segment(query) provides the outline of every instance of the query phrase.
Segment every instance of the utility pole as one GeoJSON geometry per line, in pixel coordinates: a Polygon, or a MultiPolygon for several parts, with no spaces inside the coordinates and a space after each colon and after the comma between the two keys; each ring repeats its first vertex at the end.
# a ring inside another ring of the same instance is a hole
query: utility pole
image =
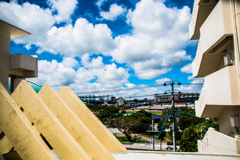
{"type": "Polygon", "coordinates": [[[147,130],[147,132],[152,133],[152,139],[153,149],[151,150],[155,151],[155,133],[158,133],[158,131],[155,131],[154,126],[154,119],[152,119],[152,130],[147,130]]]}
{"type": "Polygon", "coordinates": [[[175,111],[174,96],[174,85],[181,85],[181,83],[179,82],[174,83],[172,80],[170,83],[165,82],[163,85],[165,86],[167,85],[171,85],[171,89],[172,103],[172,115],[173,119],[172,117],[173,125],[173,135],[172,133],[173,137],[173,145],[174,149],[173,147],[174,152],[176,152],[176,137],[175,132],[176,134],[175,125],[175,111]]]}
{"type": "Polygon", "coordinates": [[[153,151],[155,151],[155,143],[154,130],[154,120],[152,120],[152,132],[153,136],[152,139],[153,147],[153,151]]]}

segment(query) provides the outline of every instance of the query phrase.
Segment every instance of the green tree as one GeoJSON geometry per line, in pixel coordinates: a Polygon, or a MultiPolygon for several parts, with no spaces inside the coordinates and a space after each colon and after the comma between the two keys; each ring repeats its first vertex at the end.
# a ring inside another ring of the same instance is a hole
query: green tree
{"type": "Polygon", "coordinates": [[[197,151],[197,141],[198,139],[202,139],[203,137],[206,133],[209,127],[212,127],[216,129],[217,130],[219,130],[219,124],[218,119],[214,118],[210,118],[204,119],[202,118],[197,125],[192,125],[188,128],[185,128],[182,135],[180,142],[180,150],[186,152],[193,152],[197,151]]]}
{"type": "Polygon", "coordinates": [[[134,141],[133,140],[131,136],[132,133],[135,132],[146,132],[146,130],[150,128],[151,118],[151,113],[148,113],[143,110],[139,110],[141,111],[132,114],[128,116],[124,116],[123,114],[117,118],[114,119],[115,125],[119,130],[120,131],[125,135],[130,142],[134,141]]]}
{"type": "MultiPolygon", "coordinates": [[[[205,135],[209,127],[212,127],[219,131],[219,124],[218,119],[214,118],[209,118],[203,119],[205,118],[199,118],[195,116],[195,110],[190,108],[191,107],[178,107],[176,110],[176,140],[181,142],[180,143],[180,150],[182,151],[189,152],[193,152],[197,151],[197,139],[202,139],[204,135],[205,135]]],[[[168,108],[163,110],[163,114],[167,116],[167,111],[170,117],[172,116],[171,113],[171,109],[168,108]]],[[[166,127],[170,127],[172,124],[171,118],[170,119],[165,125],[166,127]]],[[[170,131],[169,135],[172,136],[172,131],[170,131]]]]}
{"type": "Polygon", "coordinates": [[[203,137],[206,133],[209,127],[215,128],[216,131],[219,131],[219,120],[216,118],[207,118],[205,119],[204,120],[204,121],[197,124],[196,126],[197,132],[201,133],[202,139],[203,137]]]}
{"type": "Polygon", "coordinates": [[[185,128],[182,135],[180,143],[180,150],[184,152],[196,152],[197,150],[197,140],[202,138],[201,137],[200,134],[192,127],[188,127],[190,128],[185,128]]]}
{"type": "Polygon", "coordinates": [[[126,136],[129,142],[133,142],[131,135],[132,133],[132,127],[135,126],[139,125],[141,123],[132,116],[121,116],[116,119],[114,119],[115,125],[118,129],[120,131],[126,136]]]}
{"type": "Polygon", "coordinates": [[[147,129],[148,130],[150,128],[151,120],[151,113],[149,113],[144,110],[140,110],[140,111],[130,115],[130,117],[131,117],[135,120],[133,121],[137,121],[136,125],[132,126],[131,129],[132,131],[140,133],[145,133],[147,129]]]}
{"type": "Polygon", "coordinates": [[[99,113],[97,115],[100,120],[101,122],[102,120],[102,123],[110,127],[114,127],[115,126],[113,120],[119,117],[119,112],[120,108],[119,107],[111,106],[107,106],[103,109],[99,110],[99,113]]]}
{"type": "Polygon", "coordinates": [[[98,112],[100,110],[104,108],[104,106],[100,105],[92,104],[88,103],[87,106],[92,112],[98,112]]]}

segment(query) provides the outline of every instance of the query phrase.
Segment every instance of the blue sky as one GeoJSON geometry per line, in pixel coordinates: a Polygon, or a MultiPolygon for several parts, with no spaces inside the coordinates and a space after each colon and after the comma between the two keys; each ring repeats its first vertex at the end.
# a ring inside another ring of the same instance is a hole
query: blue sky
{"type": "MultiPolygon", "coordinates": [[[[129,88],[133,87],[160,84],[170,80],[178,81],[182,83],[195,83],[202,82],[202,79],[193,79],[192,74],[191,63],[194,59],[198,41],[189,41],[188,30],[188,25],[191,19],[191,14],[194,0],[186,0],[182,1],[176,0],[52,0],[40,1],[30,0],[26,1],[22,0],[0,2],[0,19],[14,25],[31,33],[31,35],[12,39],[11,44],[10,54],[19,53],[23,53],[29,55],[38,55],[39,61],[39,71],[38,78],[29,79],[41,85],[49,83],[57,92],[62,85],[67,85],[77,94],[120,88],[129,88]]],[[[150,87],[150,88],[134,90],[97,93],[94,94],[100,95],[109,94],[123,97],[145,95],[161,93],[168,89],[167,87],[150,87]]],[[[192,85],[187,85],[175,87],[179,90],[185,92],[200,92],[201,87],[192,85]]]]}

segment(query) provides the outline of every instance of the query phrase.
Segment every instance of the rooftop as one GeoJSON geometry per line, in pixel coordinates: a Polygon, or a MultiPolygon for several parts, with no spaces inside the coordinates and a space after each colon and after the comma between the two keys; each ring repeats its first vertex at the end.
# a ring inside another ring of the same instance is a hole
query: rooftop
{"type": "Polygon", "coordinates": [[[222,154],[207,154],[195,153],[177,152],[169,152],[151,151],[129,151],[126,153],[112,153],[112,154],[116,160],[147,160],[145,159],[157,160],[161,159],[162,160],[201,160],[227,160],[225,159],[232,160],[238,160],[240,159],[240,155],[222,154]]]}

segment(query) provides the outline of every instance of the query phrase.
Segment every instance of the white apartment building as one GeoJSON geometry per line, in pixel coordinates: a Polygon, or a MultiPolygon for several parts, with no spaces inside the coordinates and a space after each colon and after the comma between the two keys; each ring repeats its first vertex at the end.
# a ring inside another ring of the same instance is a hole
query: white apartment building
{"type": "Polygon", "coordinates": [[[192,19],[189,25],[190,40],[199,39],[198,47],[195,59],[192,64],[193,74],[194,77],[204,77],[205,81],[201,93],[199,100],[195,102],[196,115],[202,118],[211,117],[215,117],[219,118],[219,123],[220,133],[210,128],[202,140],[198,141],[198,152],[220,153],[240,154],[240,138],[239,134],[240,114],[240,64],[239,66],[240,48],[240,0],[195,0],[192,15],[192,19]]]}

